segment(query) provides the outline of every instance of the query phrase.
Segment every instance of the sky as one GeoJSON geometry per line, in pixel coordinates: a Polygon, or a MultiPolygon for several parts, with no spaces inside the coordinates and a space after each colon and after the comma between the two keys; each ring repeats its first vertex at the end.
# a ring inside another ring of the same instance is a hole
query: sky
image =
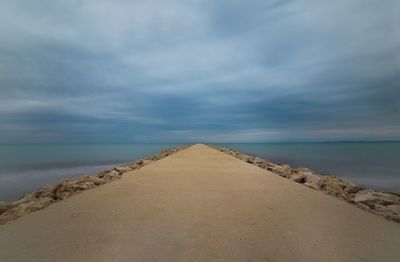
{"type": "Polygon", "coordinates": [[[370,140],[400,140],[400,15],[400,3],[396,0],[341,0],[331,1],[309,0],[219,0],[189,1],[159,0],[134,1],[74,0],[65,1],[53,0],[30,1],[16,0],[0,0],[0,143],[142,143],[175,142],[272,142],[295,141],[370,140]]]}

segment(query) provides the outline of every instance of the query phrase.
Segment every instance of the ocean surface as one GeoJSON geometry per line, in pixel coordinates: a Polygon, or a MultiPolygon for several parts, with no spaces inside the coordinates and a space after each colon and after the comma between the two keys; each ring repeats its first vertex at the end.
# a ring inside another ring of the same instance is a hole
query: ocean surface
{"type": "Polygon", "coordinates": [[[75,144],[73,145],[0,145],[0,201],[8,201],[17,199],[23,195],[40,187],[49,184],[54,184],[63,179],[77,177],[83,175],[93,175],[102,170],[126,163],[132,162],[148,156],[156,155],[163,149],[181,146],[184,144],[120,144],[114,145],[108,144],[90,145],[86,144],[82,145],[75,144]]]}
{"type": "MultiPolygon", "coordinates": [[[[14,200],[27,193],[47,184],[54,184],[62,179],[75,177],[83,175],[94,175],[101,170],[109,168],[126,163],[132,162],[147,156],[158,154],[163,149],[181,146],[183,144],[163,144],[89,145],[0,145],[0,201],[7,201],[14,200]]],[[[400,193],[400,142],[346,142],[342,143],[279,143],[247,144],[216,144],[216,145],[235,149],[241,152],[265,158],[277,163],[286,163],[294,167],[299,166],[304,166],[323,174],[333,175],[347,179],[361,185],[381,190],[400,193]]]]}
{"type": "Polygon", "coordinates": [[[218,146],[227,147],[245,153],[258,156],[279,163],[286,163],[294,167],[302,166],[307,167],[321,174],[337,176],[354,182],[354,183],[379,190],[391,192],[400,193],[400,142],[324,142],[322,143],[274,143],[252,144],[215,144],[218,146]]]}

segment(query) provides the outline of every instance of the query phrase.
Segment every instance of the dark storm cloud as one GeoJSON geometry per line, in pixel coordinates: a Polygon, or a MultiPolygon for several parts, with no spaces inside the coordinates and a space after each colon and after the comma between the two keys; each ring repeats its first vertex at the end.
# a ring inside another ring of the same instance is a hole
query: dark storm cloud
{"type": "Polygon", "coordinates": [[[31,2],[11,0],[0,2],[0,143],[29,142],[111,142],[262,141],[321,140],[350,139],[400,139],[400,35],[395,1],[380,2],[369,0],[323,2],[314,0],[294,1],[193,1],[189,2],[156,0],[143,2],[125,1],[51,1],[31,2]]]}

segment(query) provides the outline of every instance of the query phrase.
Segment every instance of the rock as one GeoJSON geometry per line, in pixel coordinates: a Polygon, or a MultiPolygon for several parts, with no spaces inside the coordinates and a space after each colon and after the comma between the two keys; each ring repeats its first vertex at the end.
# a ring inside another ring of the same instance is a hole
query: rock
{"type": "MultiPolygon", "coordinates": [[[[163,150],[161,151],[159,156],[155,156],[159,158],[157,159],[153,158],[149,158],[154,161],[155,160],[162,159],[160,158],[166,157],[179,151],[187,147],[185,146],[182,147],[169,149],[163,150]]],[[[226,149],[222,149],[220,150],[224,150],[226,149]]]]}
{"type": "Polygon", "coordinates": [[[104,170],[100,171],[98,174],[97,172],[97,177],[102,178],[104,178],[107,173],[111,171],[109,170],[104,170]]]}
{"type": "Polygon", "coordinates": [[[304,184],[311,188],[318,190],[322,187],[323,183],[323,181],[322,177],[316,174],[310,173],[303,173],[305,176],[305,182],[304,184]]]}
{"type": "Polygon", "coordinates": [[[112,181],[121,177],[122,173],[121,173],[116,170],[106,170],[99,173],[98,173],[97,177],[98,177],[108,182],[112,181]]]}
{"type": "Polygon", "coordinates": [[[296,168],[292,171],[295,173],[300,173],[298,174],[303,173],[313,173],[313,171],[308,168],[304,167],[299,167],[297,168],[296,168]]]}
{"type": "MultiPolygon", "coordinates": [[[[261,165],[266,163],[267,161],[258,157],[244,156],[245,161],[248,163],[256,165],[261,165]]],[[[237,155],[233,155],[236,156],[237,158],[237,155]]]]}
{"type": "Polygon", "coordinates": [[[397,222],[400,222],[400,205],[388,205],[383,208],[384,216],[386,219],[397,222]]]}
{"type": "Polygon", "coordinates": [[[304,183],[307,186],[317,190],[321,189],[321,188],[323,184],[323,177],[315,173],[311,170],[307,168],[303,167],[298,167],[300,168],[292,169],[292,173],[289,177],[290,179],[293,175],[293,180],[295,179],[300,181],[304,183]]]}
{"type": "Polygon", "coordinates": [[[290,178],[292,174],[292,167],[291,169],[289,165],[283,164],[285,165],[270,165],[267,169],[281,176],[288,178],[290,178]]]}
{"type": "Polygon", "coordinates": [[[130,170],[133,170],[137,169],[143,166],[135,163],[132,164],[131,164],[128,166],[132,169],[130,170]]]}
{"type": "Polygon", "coordinates": [[[145,159],[144,161],[143,159],[143,165],[147,165],[153,162],[155,162],[149,159],[145,159]]]}
{"type": "Polygon", "coordinates": [[[375,206],[380,205],[380,206],[399,205],[400,203],[400,197],[394,194],[375,191],[371,189],[367,189],[359,191],[355,195],[353,201],[357,203],[366,205],[375,210],[375,206]]]}
{"type": "Polygon", "coordinates": [[[268,162],[270,161],[268,161],[257,157],[253,159],[253,164],[264,169],[266,169],[268,165],[268,162]]]}
{"type": "Polygon", "coordinates": [[[0,202],[0,221],[7,221],[11,218],[12,219],[20,216],[26,213],[30,213],[31,212],[45,207],[51,202],[55,201],[54,189],[56,189],[52,186],[47,186],[38,189],[30,193],[25,195],[19,199],[13,202],[0,202]]]}
{"type": "Polygon", "coordinates": [[[255,163],[255,165],[263,169],[268,169],[269,165],[270,164],[266,161],[262,162],[259,162],[255,163]]]}
{"type": "Polygon", "coordinates": [[[311,174],[310,175],[306,175],[305,181],[307,181],[304,184],[311,188],[318,190],[321,188],[322,184],[322,180],[319,176],[311,174]]]}
{"type": "Polygon", "coordinates": [[[400,222],[400,196],[395,194],[379,192],[368,189],[368,190],[343,179],[332,176],[323,176],[307,168],[302,167],[298,168],[291,168],[289,165],[272,163],[271,161],[247,155],[225,148],[216,148],[220,151],[233,156],[241,160],[268,170],[274,173],[289,179],[298,183],[302,183],[307,186],[314,189],[326,192],[328,194],[343,199],[348,202],[354,204],[363,209],[378,214],[383,215],[386,219],[391,220],[396,222],[400,222]]]}
{"type": "Polygon", "coordinates": [[[163,155],[159,156],[152,156],[148,158],[147,159],[147,160],[156,161],[162,159],[164,157],[169,156],[167,155],[163,155]]]}
{"type": "Polygon", "coordinates": [[[367,210],[371,210],[371,208],[369,206],[359,203],[356,205],[362,209],[367,210]]]}
{"type": "Polygon", "coordinates": [[[40,198],[54,198],[54,193],[55,187],[53,186],[48,186],[40,188],[38,190],[34,191],[34,193],[35,197],[39,199],[40,198]]]}
{"type": "Polygon", "coordinates": [[[0,225],[10,220],[14,219],[23,215],[46,207],[52,203],[66,198],[75,193],[81,191],[93,188],[119,178],[124,173],[141,167],[152,162],[179,151],[187,147],[181,147],[179,148],[163,150],[160,155],[147,158],[128,165],[117,167],[112,170],[105,170],[98,173],[97,176],[84,176],[74,179],[70,179],[62,181],[55,186],[47,186],[25,195],[16,201],[12,202],[0,202],[0,225]]]}
{"type": "Polygon", "coordinates": [[[3,224],[9,221],[17,218],[24,215],[44,208],[51,204],[51,203],[55,201],[54,199],[47,197],[43,197],[34,201],[26,202],[12,208],[0,215],[0,224],[3,224]]]}
{"type": "Polygon", "coordinates": [[[347,200],[351,200],[351,196],[344,190],[346,183],[345,181],[331,176],[325,176],[323,177],[322,190],[324,191],[331,195],[347,200]]]}
{"type": "Polygon", "coordinates": [[[383,215],[386,219],[397,222],[400,222],[400,205],[389,205],[385,206],[381,205],[375,205],[375,209],[376,213],[383,215]]]}
{"type": "Polygon", "coordinates": [[[45,186],[25,195],[16,201],[13,202],[14,205],[17,206],[24,203],[35,201],[38,199],[43,198],[50,198],[54,199],[55,197],[54,193],[55,187],[53,186],[45,186]]]}
{"type": "Polygon", "coordinates": [[[122,173],[128,172],[132,170],[133,169],[129,166],[118,166],[120,167],[115,167],[114,170],[115,170],[122,173]]]}
{"type": "Polygon", "coordinates": [[[166,157],[170,155],[170,154],[169,150],[162,150],[160,153],[161,156],[166,157]]]}
{"type": "Polygon", "coordinates": [[[293,174],[290,178],[290,180],[294,181],[298,183],[304,183],[305,181],[305,177],[307,177],[303,174],[300,174],[297,173],[293,174]]]}
{"type": "Polygon", "coordinates": [[[16,205],[11,202],[0,202],[0,215],[7,211],[8,210],[14,207],[16,207],[14,206],[16,205]]]}
{"type": "Polygon", "coordinates": [[[258,157],[255,157],[253,160],[254,163],[257,164],[265,162],[267,160],[262,159],[258,157]]]}
{"type": "Polygon", "coordinates": [[[388,213],[384,214],[384,217],[388,220],[396,222],[400,222],[400,214],[396,213],[388,213]]]}
{"type": "Polygon", "coordinates": [[[231,153],[233,154],[229,154],[239,159],[249,163],[253,163],[253,157],[252,157],[248,155],[243,154],[239,154],[231,153]]]}
{"type": "Polygon", "coordinates": [[[388,205],[386,206],[377,204],[376,206],[375,204],[375,210],[379,212],[390,212],[399,213],[400,215],[400,205],[388,205]]]}
{"type": "Polygon", "coordinates": [[[73,194],[73,193],[85,190],[96,187],[107,182],[103,179],[95,176],[82,176],[77,179],[67,180],[65,180],[61,182],[56,186],[55,193],[56,198],[61,200],[66,198],[73,194]]]}
{"type": "Polygon", "coordinates": [[[361,187],[357,185],[350,183],[349,183],[344,189],[345,192],[349,194],[354,194],[364,189],[364,188],[361,187]]]}

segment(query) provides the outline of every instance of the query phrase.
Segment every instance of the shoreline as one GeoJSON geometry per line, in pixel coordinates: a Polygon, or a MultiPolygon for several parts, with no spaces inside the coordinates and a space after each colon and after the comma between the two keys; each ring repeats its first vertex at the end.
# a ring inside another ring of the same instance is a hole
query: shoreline
{"type": "Polygon", "coordinates": [[[159,161],[153,161],[144,167],[127,173],[115,181],[75,195],[63,201],[0,226],[0,261],[122,261],[177,261],[243,261],[333,261],[395,261],[399,257],[400,231],[399,224],[387,220],[312,189],[207,146],[199,143],[159,161]]]}
{"type": "Polygon", "coordinates": [[[0,225],[1,225],[25,215],[45,208],[53,204],[66,199],[80,192],[94,188],[111,182],[119,179],[126,173],[135,170],[180,151],[188,147],[189,146],[180,146],[182,147],[171,148],[163,150],[157,155],[150,156],[134,162],[104,170],[97,173],[97,175],[90,176],[86,175],[68,179],[64,179],[54,185],[46,185],[26,194],[14,201],[0,201],[0,225]]]}
{"type": "MultiPolygon", "coordinates": [[[[224,153],[235,157],[250,164],[254,165],[297,183],[303,184],[308,187],[332,196],[364,210],[382,216],[388,220],[396,222],[400,222],[400,195],[395,193],[384,192],[357,185],[344,179],[329,175],[322,175],[308,168],[303,167],[293,168],[286,164],[278,164],[265,159],[245,154],[228,148],[224,148],[213,145],[207,145],[213,148],[224,153]]],[[[70,179],[65,179],[55,185],[45,186],[24,195],[20,198],[14,201],[8,202],[0,202],[0,225],[25,215],[45,208],[50,205],[65,199],[80,192],[100,186],[121,178],[123,174],[140,168],[191,146],[189,145],[180,147],[167,149],[161,151],[159,155],[151,156],[135,162],[101,171],[96,176],[82,176],[70,179]]]]}
{"type": "Polygon", "coordinates": [[[286,164],[274,163],[266,159],[245,154],[229,148],[220,147],[212,145],[207,145],[209,146],[248,163],[269,171],[280,176],[313,189],[334,197],[352,205],[374,214],[379,215],[390,221],[400,223],[400,194],[381,191],[358,185],[345,179],[330,175],[322,175],[306,167],[298,167],[294,168],[286,164]]]}
{"type": "Polygon", "coordinates": [[[400,194],[400,183],[398,170],[400,170],[400,164],[397,155],[400,155],[400,144],[395,142],[381,143],[346,143],[337,142],[333,143],[239,143],[210,143],[216,146],[228,148],[250,155],[270,160],[271,162],[287,164],[292,167],[308,167],[319,174],[336,176],[352,182],[363,187],[374,189],[378,191],[400,194]]]}

